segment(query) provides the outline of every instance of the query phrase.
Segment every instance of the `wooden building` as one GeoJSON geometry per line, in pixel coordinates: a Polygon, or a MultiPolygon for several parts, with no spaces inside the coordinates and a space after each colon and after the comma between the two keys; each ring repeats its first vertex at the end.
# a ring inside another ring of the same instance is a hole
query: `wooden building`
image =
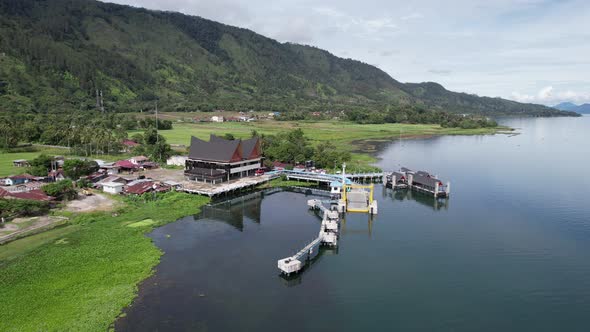
{"type": "Polygon", "coordinates": [[[217,183],[233,179],[255,175],[256,170],[262,167],[263,158],[259,138],[255,137],[247,140],[227,140],[211,134],[209,142],[193,137],[191,139],[191,143],[189,155],[185,165],[185,176],[190,180],[217,183]]]}

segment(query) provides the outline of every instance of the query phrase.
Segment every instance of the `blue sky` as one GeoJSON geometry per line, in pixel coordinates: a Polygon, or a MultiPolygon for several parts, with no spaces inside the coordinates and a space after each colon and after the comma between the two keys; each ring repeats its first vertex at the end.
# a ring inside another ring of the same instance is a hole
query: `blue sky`
{"type": "Polygon", "coordinates": [[[248,28],[277,40],[313,45],[327,50],[338,56],[357,59],[377,66],[401,82],[436,81],[451,90],[551,105],[563,101],[590,102],[590,0],[557,1],[541,0],[457,0],[453,1],[343,0],[277,0],[273,1],[251,0],[109,0],[113,2],[154,9],[178,11],[211,19],[232,25],[248,28]]]}

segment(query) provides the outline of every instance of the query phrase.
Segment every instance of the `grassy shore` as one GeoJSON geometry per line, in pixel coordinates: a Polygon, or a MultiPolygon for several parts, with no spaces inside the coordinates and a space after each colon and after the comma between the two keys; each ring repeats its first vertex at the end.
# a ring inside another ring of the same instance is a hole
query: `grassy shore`
{"type": "MultiPolygon", "coordinates": [[[[300,128],[313,145],[323,141],[330,141],[340,148],[352,152],[352,160],[349,164],[350,171],[370,171],[375,168],[370,165],[376,161],[369,151],[361,151],[362,145],[357,143],[361,141],[374,140],[389,140],[403,138],[410,138],[441,135],[477,135],[492,134],[508,128],[482,128],[476,129],[444,128],[439,125],[409,124],[359,124],[350,122],[336,121],[260,121],[256,122],[192,123],[174,123],[173,130],[164,130],[159,132],[167,139],[168,143],[189,146],[191,135],[207,140],[210,134],[222,135],[229,132],[238,138],[248,138],[255,129],[259,134],[272,135],[285,131],[300,128]]],[[[137,132],[130,132],[131,135],[137,132]]]]}
{"type": "MultiPolygon", "coordinates": [[[[193,123],[175,122],[173,130],[163,130],[159,132],[167,139],[168,143],[189,146],[191,135],[207,140],[211,133],[219,135],[230,133],[239,138],[248,138],[255,129],[259,134],[272,135],[285,131],[300,128],[310,140],[313,145],[323,141],[329,141],[333,143],[339,148],[352,152],[352,160],[349,164],[350,171],[370,171],[375,168],[370,165],[376,161],[369,150],[360,151],[363,147],[360,141],[375,140],[387,140],[442,135],[477,135],[492,134],[508,128],[482,128],[476,129],[444,128],[438,125],[404,124],[358,124],[350,122],[334,121],[261,121],[257,122],[193,123]]],[[[41,154],[75,156],[68,154],[68,150],[51,148],[33,147],[34,151],[13,153],[0,150],[0,176],[7,176],[26,172],[26,168],[13,167],[12,161],[18,159],[33,159],[41,154]]],[[[111,161],[131,157],[126,155],[95,155],[89,157],[111,161]]],[[[185,114],[169,113],[170,120],[178,120],[183,116],[190,118],[185,114]]],[[[140,133],[143,131],[130,131],[129,134],[140,133]]]]}
{"type": "Polygon", "coordinates": [[[162,194],[157,201],[148,201],[124,199],[126,206],[115,213],[110,212],[70,215],[71,221],[68,225],[31,237],[12,242],[0,248],[0,306],[3,312],[0,322],[0,331],[105,331],[125,307],[131,303],[137,292],[137,285],[151,274],[162,254],[144,234],[154,227],[170,222],[187,215],[196,214],[209,200],[203,197],[180,193],[162,194]]]}
{"type": "Polygon", "coordinates": [[[292,180],[288,180],[280,178],[278,178],[262,184],[257,187],[258,189],[279,188],[285,188],[297,186],[298,187],[317,187],[318,185],[317,183],[313,182],[303,182],[292,180]]]}

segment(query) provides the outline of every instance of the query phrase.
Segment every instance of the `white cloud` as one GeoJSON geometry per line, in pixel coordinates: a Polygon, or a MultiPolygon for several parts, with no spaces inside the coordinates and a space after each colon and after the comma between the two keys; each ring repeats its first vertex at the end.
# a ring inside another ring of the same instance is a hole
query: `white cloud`
{"type": "Polygon", "coordinates": [[[541,100],[547,100],[553,97],[552,92],[553,92],[553,88],[551,85],[540,90],[538,94],[538,99],[541,100]]]}
{"type": "Polygon", "coordinates": [[[577,92],[570,90],[560,91],[556,91],[552,86],[548,86],[541,89],[536,95],[524,94],[516,91],[511,94],[511,99],[521,102],[532,103],[539,103],[547,105],[553,105],[557,104],[561,102],[567,101],[575,103],[582,103],[590,101],[590,92],[577,92]]]}
{"type": "Polygon", "coordinates": [[[407,21],[405,20],[416,20],[424,18],[424,15],[418,12],[414,12],[408,15],[403,16],[402,15],[401,20],[407,21]]]}

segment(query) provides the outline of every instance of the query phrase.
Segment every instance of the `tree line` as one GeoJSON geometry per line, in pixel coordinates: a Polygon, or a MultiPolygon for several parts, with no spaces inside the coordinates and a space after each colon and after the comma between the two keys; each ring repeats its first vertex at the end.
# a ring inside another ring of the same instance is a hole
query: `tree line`
{"type": "MultiPolygon", "coordinates": [[[[0,148],[8,149],[16,147],[25,142],[69,147],[72,155],[87,156],[101,154],[115,155],[124,151],[122,141],[128,138],[128,130],[144,129],[144,134],[137,135],[135,139],[143,146],[140,152],[155,156],[158,161],[166,160],[159,157],[169,155],[170,149],[166,142],[165,138],[160,135],[156,136],[156,119],[148,118],[137,119],[138,117],[121,114],[103,114],[99,112],[84,113],[79,112],[72,114],[7,114],[0,117],[0,148]]],[[[168,120],[158,120],[158,126],[159,130],[172,129],[172,122],[168,120]]]]}
{"type": "MultiPolygon", "coordinates": [[[[351,156],[350,152],[337,148],[334,144],[328,141],[322,142],[314,146],[310,142],[301,129],[295,129],[290,131],[284,132],[274,135],[261,135],[261,142],[265,157],[266,166],[271,167],[273,162],[277,161],[293,165],[305,163],[308,160],[313,160],[316,168],[333,168],[338,167],[344,162],[351,161],[351,156]]],[[[252,136],[258,136],[258,132],[254,131],[252,136]]]]}

